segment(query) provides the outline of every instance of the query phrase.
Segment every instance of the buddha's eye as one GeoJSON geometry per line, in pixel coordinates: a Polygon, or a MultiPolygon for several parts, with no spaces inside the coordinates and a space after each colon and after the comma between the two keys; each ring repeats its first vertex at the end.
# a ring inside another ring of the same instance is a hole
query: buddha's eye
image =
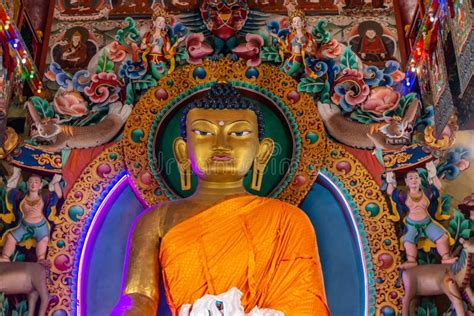
{"type": "Polygon", "coordinates": [[[251,132],[247,130],[245,130],[243,131],[230,132],[229,135],[231,136],[235,136],[239,137],[249,135],[251,132]]]}
{"type": "Polygon", "coordinates": [[[200,130],[196,129],[194,129],[193,132],[198,135],[201,136],[208,136],[213,134],[210,132],[200,130]]]}

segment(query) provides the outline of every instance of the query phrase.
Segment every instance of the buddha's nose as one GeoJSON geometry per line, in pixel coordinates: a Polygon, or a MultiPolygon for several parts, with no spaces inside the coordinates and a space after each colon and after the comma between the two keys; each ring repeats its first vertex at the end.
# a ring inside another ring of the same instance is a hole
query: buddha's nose
{"type": "Polygon", "coordinates": [[[214,150],[219,151],[226,151],[230,149],[229,146],[226,135],[223,131],[220,131],[217,135],[216,140],[214,144],[214,150]]]}

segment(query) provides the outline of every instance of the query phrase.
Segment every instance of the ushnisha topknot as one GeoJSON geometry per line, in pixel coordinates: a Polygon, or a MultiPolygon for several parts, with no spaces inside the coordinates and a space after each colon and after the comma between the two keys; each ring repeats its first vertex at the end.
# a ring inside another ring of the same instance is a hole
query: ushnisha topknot
{"type": "Polygon", "coordinates": [[[207,92],[205,97],[194,101],[187,106],[183,111],[181,117],[181,136],[185,141],[187,136],[186,127],[186,119],[189,111],[196,108],[205,109],[218,109],[222,110],[229,109],[235,109],[250,110],[256,113],[258,125],[258,134],[259,140],[263,140],[265,133],[265,127],[263,114],[257,106],[248,100],[243,98],[238,90],[228,83],[219,81],[218,83],[214,84],[208,92],[207,92]]]}

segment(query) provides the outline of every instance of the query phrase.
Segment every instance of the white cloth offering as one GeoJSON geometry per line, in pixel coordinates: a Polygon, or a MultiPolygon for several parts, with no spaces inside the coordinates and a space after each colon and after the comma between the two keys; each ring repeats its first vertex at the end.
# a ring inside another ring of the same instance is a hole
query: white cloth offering
{"type": "Polygon", "coordinates": [[[189,304],[182,305],[179,316],[284,316],[284,313],[279,311],[268,309],[260,309],[257,307],[253,308],[249,314],[246,314],[241,304],[241,300],[242,292],[235,287],[226,292],[218,295],[205,295],[201,298],[195,301],[193,305],[189,304]]]}

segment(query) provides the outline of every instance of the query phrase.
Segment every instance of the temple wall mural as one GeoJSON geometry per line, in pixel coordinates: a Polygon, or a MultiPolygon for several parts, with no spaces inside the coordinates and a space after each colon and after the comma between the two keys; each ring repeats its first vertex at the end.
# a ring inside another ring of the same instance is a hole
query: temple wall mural
{"type": "Polygon", "coordinates": [[[474,311],[474,176],[473,23],[473,2],[464,0],[393,1],[297,0],[97,0],[13,1],[0,1],[0,259],[0,315],[268,315],[383,315],[472,315],[474,311]]]}

